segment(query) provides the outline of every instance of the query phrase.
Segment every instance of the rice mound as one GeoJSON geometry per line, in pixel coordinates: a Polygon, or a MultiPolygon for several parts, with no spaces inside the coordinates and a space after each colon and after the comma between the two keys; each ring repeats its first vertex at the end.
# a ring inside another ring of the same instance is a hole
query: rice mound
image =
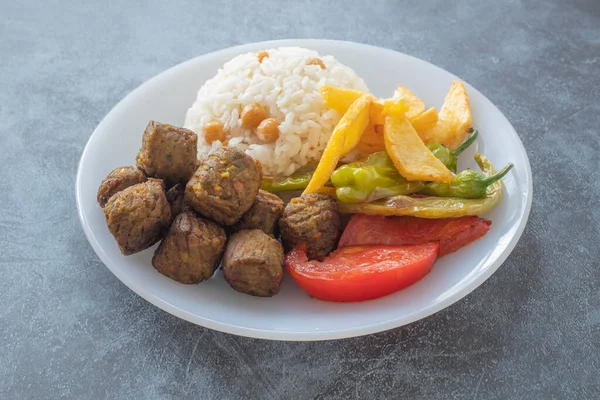
{"type": "Polygon", "coordinates": [[[333,56],[320,56],[316,51],[294,47],[283,47],[266,50],[269,55],[260,62],[255,52],[237,56],[225,64],[214,77],[206,82],[199,91],[196,100],[187,113],[184,127],[198,133],[199,158],[203,159],[211,152],[223,146],[219,140],[209,144],[205,141],[203,129],[206,124],[213,121],[219,121],[227,132],[228,146],[238,147],[260,162],[266,175],[288,175],[310,162],[320,158],[330,136],[340,117],[337,112],[326,107],[318,88],[325,84],[368,92],[366,84],[352,69],[340,63],[333,56]],[[279,122],[279,138],[275,143],[264,144],[258,140],[254,132],[241,126],[240,114],[243,107],[252,103],[259,103],[270,116],[279,122]],[[326,68],[308,63],[316,58],[320,59],[326,68]]]}

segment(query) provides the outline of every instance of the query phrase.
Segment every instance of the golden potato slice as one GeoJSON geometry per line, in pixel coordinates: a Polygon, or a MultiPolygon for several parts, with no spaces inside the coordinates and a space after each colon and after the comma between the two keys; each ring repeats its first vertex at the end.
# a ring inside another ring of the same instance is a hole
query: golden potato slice
{"type": "Polygon", "coordinates": [[[353,103],[344,115],[336,127],[336,129],[345,118],[346,125],[341,127],[345,130],[344,142],[342,150],[342,156],[346,155],[356,147],[360,141],[363,133],[369,122],[369,116],[373,97],[369,95],[363,95],[353,103]]]}
{"type": "Polygon", "coordinates": [[[319,90],[327,106],[335,110],[342,115],[346,113],[351,104],[363,95],[364,93],[356,90],[348,89],[327,85],[323,85],[319,90]]]}
{"type": "MultiPolygon", "coordinates": [[[[346,113],[351,104],[366,93],[364,93],[359,91],[327,85],[323,85],[319,90],[327,106],[335,110],[342,115],[346,113]]],[[[382,100],[373,98],[371,106],[370,115],[371,123],[374,125],[383,125],[384,120],[383,113],[387,103],[393,103],[386,106],[389,107],[394,106],[396,111],[400,110],[400,106],[399,99],[382,100]]]]}
{"type": "Polygon", "coordinates": [[[403,99],[404,103],[408,110],[405,113],[408,118],[412,118],[424,112],[425,108],[425,103],[412,92],[406,88],[399,84],[397,90],[394,94],[393,98],[398,99],[403,99]]]}
{"type": "Polygon", "coordinates": [[[409,118],[410,122],[418,133],[422,130],[428,129],[432,127],[437,123],[438,119],[438,114],[435,108],[432,107],[420,114],[412,118],[409,118]]]}
{"type": "Polygon", "coordinates": [[[385,118],[383,135],[387,152],[394,165],[403,177],[410,181],[426,181],[449,182],[453,181],[453,175],[440,160],[436,158],[433,154],[425,145],[415,130],[410,122],[403,114],[395,116],[387,115],[385,118]]]}
{"type": "MultiPolygon", "coordinates": [[[[371,113],[371,118],[374,124],[383,124],[383,116],[380,114],[383,112],[385,104],[391,102],[398,105],[398,100],[402,100],[406,109],[405,112],[408,118],[412,119],[423,113],[425,109],[424,103],[413,93],[401,85],[398,85],[398,88],[394,95],[391,99],[384,100],[378,99],[373,101],[371,113]]],[[[365,93],[356,90],[337,87],[329,85],[323,85],[319,90],[327,106],[335,110],[341,114],[345,114],[351,104],[365,93]]]]}
{"type": "Polygon", "coordinates": [[[374,100],[371,104],[369,124],[363,133],[360,141],[356,147],[357,150],[366,155],[385,150],[385,147],[383,135],[383,128],[384,118],[386,114],[394,115],[403,114],[407,110],[402,99],[387,99],[389,100],[379,101],[374,100]]]}
{"type": "Polygon", "coordinates": [[[384,106],[382,112],[382,123],[383,125],[385,115],[390,115],[394,116],[403,115],[410,110],[405,106],[404,99],[389,99],[384,101],[384,106]]]}
{"type": "Polygon", "coordinates": [[[311,179],[303,194],[318,192],[330,178],[338,163],[341,157],[356,147],[369,121],[370,106],[373,98],[369,95],[364,95],[353,102],[336,126],[328,142],[323,154],[311,179]]]}
{"type": "Polygon", "coordinates": [[[370,113],[370,125],[383,125],[384,119],[384,109],[385,105],[384,102],[379,99],[375,99],[371,104],[370,113]]]}
{"type": "Polygon", "coordinates": [[[463,83],[459,81],[454,81],[445,99],[444,104],[439,113],[438,122],[433,126],[429,128],[419,130],[419,135],[426,143],[433,142],[437,142],[445,145],[451,149],[455,148],[463,142],[472,124],[472,118],[469,98],[463,83]]]}
{"type": "Polygon", "coordinates": [[[382,101],[375,101],[371,104],[370,121],[362,136],[360,141],[356,148],[360,152],[365,155],[385,150],[385,146],[383,134],[383,127],[385,114],[396,115],[400,113],[404,114],[407,110],[402,99],[390,99],[382,101]]]}
{"type": "Polygon", "coordinates": [[[361,139],[356,148],[357,150],[366,155],[385,150],[385,145],[383,135],[383,125],[374,125],[369,123],[362,136],[361,139]]]}

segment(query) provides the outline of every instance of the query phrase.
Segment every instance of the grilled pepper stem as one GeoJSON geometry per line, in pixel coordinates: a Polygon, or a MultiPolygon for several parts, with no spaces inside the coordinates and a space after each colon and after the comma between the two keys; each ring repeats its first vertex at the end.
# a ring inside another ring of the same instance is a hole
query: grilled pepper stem
{"type": "Polygon", "coordinates": [[[346,203],[354,203],[374,201],[381,198],[404,194],[415,193],[423,188],[424,184],[420,182],[410,182],[403,178],[398,172],[386,152],[382,151],[370,155],[365,161],[346,164],[335,170],[331,177],[331,182],[336,188],[336,196],[339,201],[346,203]]]}
{"type": "Polygon", "coordinates": [[[472,145],[477,138],[478,136],[478,132],[475,128],[470,134],[458,147],[451,151],[454,155],[454,156],[458,157],[462,152],[472,145]]]}
{"type": "Polygon", "coordinates": [[[455,176],[453,181],[449,183],[437,182],[428,183],[420,193],[441,197],[456,197],[468,199],[477,199],[485,196],[487,187],[504,177],[514,165],[510,163],[499,172],[491,176],[487,177],[479,172],[472,170],[466,170],[455,176]]]}
{"type": "Polygon", "coordinates": [[[470,146],[472,145],[477,138],[478,134],[477,130],[474,130],[464,142],[454,150],[450,150],[449,148],[442,144],[438,143],[431,143],[427,144],[428,149],[433,153],[435,157],[439,159],[447,168],[453,172],[456,172],[457,168],[457,158],[459,154],[460,154],[470,146]]]}
{"type": "MultiPolygon", "coordinates": [[[[339,210],[343,213],[361,213],[373,215],[404,216],[414,216],[424,218],[452,218],[470,215],[479,215],[488,212],[498,204],[502,196],[502,184],[499,179],[487,186],[485,197],[480,199],[446,198],[433,197],[417,198],[402,195],[369,203],[350,204],[339,202],[339,210]]],[[[490,161],[481,154],[475,154],[475,160],[487,178],[493,177],[496,173],[490,161]]]]}

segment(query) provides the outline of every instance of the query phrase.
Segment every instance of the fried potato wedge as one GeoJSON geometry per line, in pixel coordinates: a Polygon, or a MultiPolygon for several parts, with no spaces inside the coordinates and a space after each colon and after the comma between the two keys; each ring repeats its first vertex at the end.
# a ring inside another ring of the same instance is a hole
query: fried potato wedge
{"type": "Polygon", "coordinates": [[[385,103],[378,99],[372,102],[370,112],[370,125],[383,125],[384,121],[384,111],[385,103]]]}
{"type": "Polygon", "coordinates": [[[386,114],[387,115],[396,116],[403,115],[410,110],[406,107],[403,99],[390,99],[384,101],[384,106],[382,112],[383,116],[381,123],[382,125],[386,114]]]}
{"type": "Polygon", "coordinates": [[[403,86],[399,85],[393,97],[395,99],[401,99],[404,101],[404,105],[408,108],[405,114],[407,118],[411,119],[423,113],[425,109],[425,105],[423,101],[419,98],[412,92],[403,86]]]}
{"type": "MultiPolygon", "coordinates": [[[[319,90],[327,106],[333,109],[342,115],[346,113],[351,104],[365,93],[359,91],[327,85],[323,85],[319,90]]],[[[393,109],[395,113],[404,110],[405,113],[411,110],[404,104],[405,100],[398,97],[386,100],[378,99],[373,99],[370,112],[371,125],[383,125],[384,121],[384,114],[393,109]]],[[[408,92],[415,98],[408,99],[413,102],[417,99],[412,93],[408,92]]],[[[413,109],[412,113],[419,114],[418,109],[413,109]]]]}
{"type": "Polygon", "coordinates": [[[356,90],[348,89],[327,85],[323,85],[319,90],[327,106],[333,109],[342,115],[345,114],[354,101],[361,97],[364,93],[356,90]]]}
{"type": "Polygon", "coordinates": [[[318,192],[330,178],[338,163],[341,157],[355,148],[359,142],[363,133],[369,122],[370,106],[373,98],[369,95],[363,95],[354,101],[340,120],[333,131],[322,156],[312,177],[303,194],[318,192]]]}
{"type": "Polygon", "coordinates": [[[360,141],[357,146],[356,149],[363,154],[370,154],[381,151],[385,150],[385,145],[383,135],[383,125],[374,125],[370,123],[364,131],[360,141]]]}
{"type": "Polygon", "coordinates": [[[387,152],[394,165],[403,177],[410,181],[424,181],[451,182],[453,179],[453,173],[438,159],[433,154],[425,145],[415,130],[410,122],[404,115],[401,114],[396,116],[388,115],[385,118],[383,135],[387,152]]]}
{"type": "Polygon", "coordinates": [[[445,99],[445,101],[439,113],[438,121],[434,126],[425,129],[417,130],[420,136],[425,143],[434,142],[445,144],[448,148],[453,149],[460,145],[464,140],[472,123],[472,118],[469,99],[463,83],[459,81],[454,81],[445,99]]]}
{"type": "Polygon", "coordinates": [[[345,130],[344,142],[341,155],[344,156],[355,148],[360,141],[363,133],[369,122],[369,116],[373,99],[373,97],[369,95],[363,95],[351,105],[338,124],[344,122],[341,128],[345,130]]]}
{"type": "Polygon", "coordinates": [[[370,121],[362,136],[360,141],[356,147],[357,150],[363,154],[371,154],[376,152],[385,150],[385,147],[383,135],[383,125],[385,115],[403,115],[407,110],[402,99],[380,101],[373,101],[371,104],[370,117],[370,121]]]}
{"type": "Polygon", "coordinates": [[[434,126],[437,122],[439,117],[436,109],[432,107],[428,109],[422,113],[414,117],[409,119],[411,123],[417,132],[428,129],[434,126]]]}

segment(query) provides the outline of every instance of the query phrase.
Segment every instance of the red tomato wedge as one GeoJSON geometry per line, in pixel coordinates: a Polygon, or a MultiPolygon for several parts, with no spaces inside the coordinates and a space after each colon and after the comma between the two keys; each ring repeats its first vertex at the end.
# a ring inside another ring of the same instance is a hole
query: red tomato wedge
{"type": "Polygon", "coordinates": [[[428,219],[413,217],[389,217],[359,214],[355,214],[352,218],[344,231],[339,243],[339,247],[359,245],[396,245],[419,244],[430,242],[436,242],[440,243],[439,257],[452,253],[485,235],[490,229],[491,221],[474,216],[468,216],[456,218],[434,219],[428,219]]]}
{"type": "Polygon", "coordinates": [[[285,259],[286,268],[298,285],[313,297],[323,300],[337,302],[353,302],[374,299],[390,294],[413,284],[422,278],[430,272],[437,257],[440,244],[434,243],[418,245],[392,246],[355,246],[340,248],[332,253],[323,261],[309,261],[304,248],[298,247],[286,254],[285,259]]]}

